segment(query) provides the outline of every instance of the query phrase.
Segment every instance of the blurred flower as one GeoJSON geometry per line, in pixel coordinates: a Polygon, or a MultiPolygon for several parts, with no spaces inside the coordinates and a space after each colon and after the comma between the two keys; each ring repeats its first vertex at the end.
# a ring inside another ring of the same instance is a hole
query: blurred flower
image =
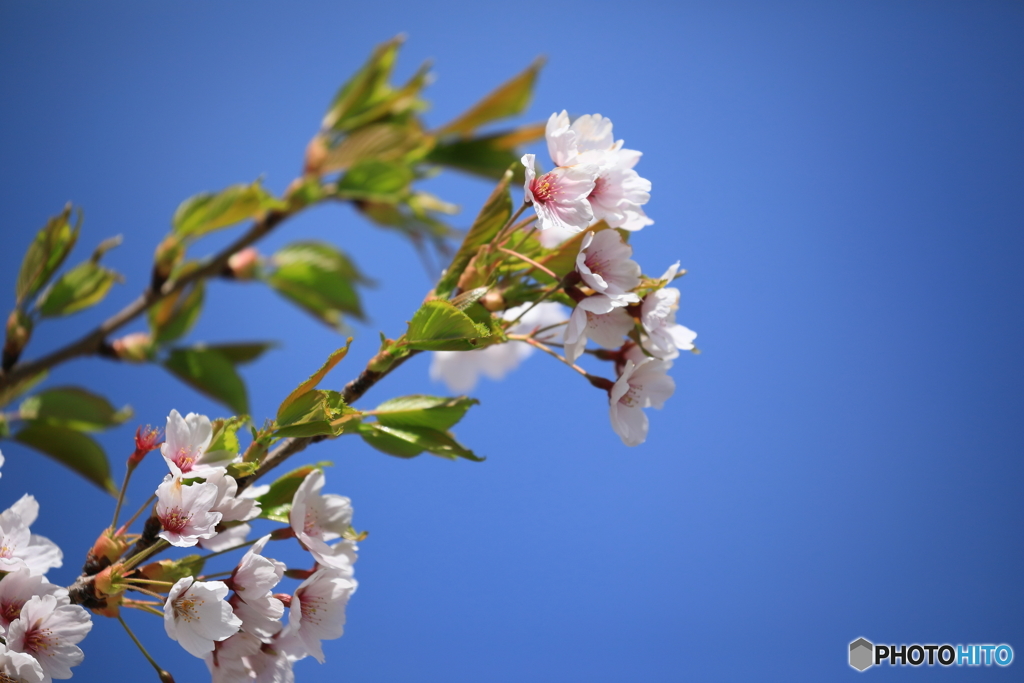
{"type": "Polygon", "coordinates": [[[317,563],[346,572],[348,576],[352,575],[352,564],[355,559],[355,545],[347,541],[342,541],[334,547],[328,546],[327,542],[341,537],[351,526],[352,509],[350,500],[344,496],[320,493],[324,483],[324,473],[315,469],[305,478],[296,491],[289,515],[290,524],[297,538],[304,548],[310,551],[317,563]]]}
{"type": "Polygon", "coordinates": [[[175,583],[171,589],[164,607],[164,622],[166,633],[192,655],[201,658],[214,650],[214,642],[225,640],[238,632],[241,622],[225,599],[229,590],[226,584],[220,581],[200,582],[191,577],[184,577],[175,583]]]}
{"type": "MultiPolygon", "coordinates": [[[[669,360],[677,357],[680,350],[692,350],[696,333],[674,322],[681,292],[676,288],[666,287],[649,293],[644,299],[641,309],[641,321],[648,338],[644,348],[658,358],[669,360]]],[[[661,279],[671,282],[679,266],[678,261],[665,272],[661,279]]]]}
{"type": "MultiPolygon", "coordinates": [[[[440,351],[434,352],[430,368],[430,379],[443,381],[452,392],[463,393],[470,391],[476,386],[481,374],[495,380],[500,380],[509,372],[514,369],[535,350],[532,346],[522,343],[505,343],[471,351],[440,351]]],[[[541,302],[526,313],[521,320],[506,331],[512,334],[528,334],[537,330],[564,322],[566,318],[563,305],[552,302],[541,302]]],[[[507,310],[502,315],[507,320],[513,320],[532,304],[525,304],[507,310]]],[[[541,341],[558,338],[559,330],[550,330],[535,337],[541,341]]]]}
{"type": "Polygon", "coordinates": [[[34,574],[45,574],[48,569],[62,566],[62,552],[58,546],[47,538],[31,533],[29,526],[35,521],[38,514],[38,504],[32,496],[26,495],[9,508],[0,514],[0,572],[12,572],[20,568],[26,568],[34,574]]]}

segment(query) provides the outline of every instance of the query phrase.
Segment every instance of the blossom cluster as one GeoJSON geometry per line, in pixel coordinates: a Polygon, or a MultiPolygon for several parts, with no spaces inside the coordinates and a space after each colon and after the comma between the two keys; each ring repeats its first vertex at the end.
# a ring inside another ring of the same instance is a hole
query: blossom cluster
{"type": "MultiPolygon", "coordinates": [[[[551,251],[583,232],[572,273],[558,284],[574,307],[566,320],[564,305],[548,301],[507,309],[502,317],[514,323],[505,331],[510,335],[529,336],[530,341],[558,345],[556,327],[565,326],[560,339],[566,362],[573,364],[585,353],[589,341],[604,350],[594,355],[615,362],[616,380],[608,384],[611,426],[628,447],[645,442],[649,425],[643,408],[660,408],[674,392],[674,382],[667,372],[681,350],[694,350],[695,333],[675,321],[681,292],[670,285],[680,272],[678,261],[658,278],[643,277],[640,265],[632,259],[633,249],[622,237],[654,223],[642,209],[650,197],[651,184],[634,170],[642,153],[624,148],[622,140],[615,141],[611,121],[598,114],[582,116],[571,122],[565,111],[551,115],[546,126],[547,147],[556,168],[543,174],[537,171],[535,154],[523,155],[525,202],[533,207],[541,246],[551,251]]],[[[433,378],[444,380],[454,391],[470,390],[480,374],[499,379],[530,353],[535,345],[497,345],[469,352],[437,352],[430,370],[433,378]]]]}
{"type": "Polygon", "coordinates": [[[169,589],[163,611],[166,634],[191,654],[205,660],[215,682],[255,681],[280,683],[293,680],[292,664],[309,655],[321,662],[325,661],[321,641],[342,636],[347,602],[357,585],[352,573],[357,549],[351,525],[352,507],[348,497],[321,493],[325,477],[319,469],[312,470],[299,485],[290,504],[289,525],[253,542],[245,541],[251,530],[248,522],[261,514],[258,497],[270,487],[254,487],[239,493],[236,481],[227,471],[228,465],[242,461],[240,455],[210,450],[213,428],[208,417],[191,413],[184,417],[172,410],[167,420],[166,440],[159,449],[170,471],[157,489],[155,515],[161,526],[159,537],[175,547],[201,546],[218,553],[251,545],[226,580],[208,580],[190,575],[179,578],[169,589]],[[287,570],[285,564],[264,554],[270,539],[295,538],[311,556],[313,569],[287,570]],[[273,592],[288,570],[289,576],[304,579],[291,595],[273,592]],[[281,622],[287,611],[287,625],[281,622]]]}
{"type": "Polygon", "coordinates": [[[66,679],[72,676],[71,668],[82,662],[84,655],[78,645],[92,629],[90,614],[80,606],[71,604],[68,590],[50,583],[45,576],[48,570],[62,566],[62,551],[48,538],[31,533],[30,528],[38,517],[39,505],[33,496],[27,494],[0,514],[0,616],[0,634],[3,638],[0,648],[0,681],[19,681],[25,683],[48,683],[54,679],[66,679]]]}

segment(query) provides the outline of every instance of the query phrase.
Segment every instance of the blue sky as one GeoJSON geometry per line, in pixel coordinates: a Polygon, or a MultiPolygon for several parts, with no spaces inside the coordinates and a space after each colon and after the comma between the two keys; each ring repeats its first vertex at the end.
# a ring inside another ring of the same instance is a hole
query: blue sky
{"type": "MultiPolygon", "coordinates": [[[[527,122],[560,110],[609,115],[619,138],[645,154],[637,170],[653,183],[649,226],[632,241],[645,272],[659,274],[677,258],[687,270],[678,320],[697,331],[702,355],[680,357],[673,370],[678,389],[663,411],[651,411],[651,439],[639,448],[626,449],[610,429],[603,396],[550,358],[534,357],[502,383],[484,381],[473,394],[482,401],[456,429],[462,441],[489,457],[484,463],[392,459],[351,438],[317,446],[296,461],[333,460],[326,489],[352,497],[358,528],[366,528],[346,635],[327,647],[328,665],[298,664],[299,680],[398,681],[844,680],[859,675],[846,665],[847,643],[862,636],[876,643],[1008,643],[1024,654],[1021,523],[1024,368],[1021,360],[1024,179],[1024,8],[1015,3],[569,3],[565,4],[401,3],[355,6],[337,3],[24,4],[0,1],[0,201],[4,207],[0,271],[10,302],[20,257],[38,227],[70,199],[86,211],[78,259],[102,238],[123,233],[126,243],[107,258],[128,279],[99,307],[38,328],[29,355],[43,353],[119,309],[142,289],[154,249],[182,198],[260,176],[279,193],[300,169],[302,153],[335,89],[380,41],[406,31],[399,79],[430,58],[436,67],[427,122],[440,125],[541,54],[548,57],[527,122]]],[[[344,339],[258,286],[217,282],[191,341],[278,339],[283,346],[244,370],[254,416],[263,418],[344,339]]],[[[370,324],[355,326],[353,353],[332,375],[340,385],[374,353],[378,331],[396,336],[431,284],[411,247],[340,205],[311,210],[267,240],[264,252],[309,236],[335,242],[380,284],[365,295],[370,324]]],[[[35,531],[59,542],[67,560],[51,580],[68,583],[111,510],[111,500],[42,458],[6,441],[0,507],[31,491],[43,505],[35,531]]],[[[153,367],[126,367],[91,358],[66,365],[49,382],[94,387],[135,410],[135,421],[102,437],[119,475],[135,423],[160,423],[171,408],[220,415],[225,411],[153,367]]],[[[75,681],[109,681],[112,666],[142,680],[151,673],[113,621],[98,619],[75,681]]],[[[149,647],[181,680],[201,680],[203,665],[165,638],[157,618],[130,614],[149,647]]],[[[369,403],[411,393],[444,393],[417,357],[366,397],[369,403]]],[[[465,209],[457,222],[465,227],[491,187],[483,181],[453,176],[430,186],[465,209]]],[[[941,672],[953,680],[1011,680],[1012,667],[941,672]]],[[[142,502],[164,466],[149,460],[138,473],[132,502],[142,502]]],[[[909,673],[884,667],[862,675],[896,681],[909,673]]],[[[212,251],[232,235],[203,241],[212,251]]]]}

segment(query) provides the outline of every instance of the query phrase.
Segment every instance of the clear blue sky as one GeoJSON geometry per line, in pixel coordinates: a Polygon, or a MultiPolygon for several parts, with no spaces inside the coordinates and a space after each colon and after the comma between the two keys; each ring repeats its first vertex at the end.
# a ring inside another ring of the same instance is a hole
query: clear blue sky
{"type": "MultiPolygon", "coordinates": [[[[84,207],[86,219],[77,258],[109,234],[126,236],[108,261],[128,277],[101,307],[37,329],[32,356],[119,309],[142,289],[154,248],[183,197],[261,176],[279,193],[299,169],[303,150],[334,91],[377,42],[407,31],[399,77],[430,57],[436,65],[428,122],[442,123],[541,53],[549,57],[527,121],[560,109],[611,116],[617,136],[645,154],[638,170],[653,182],[652,225],[634,239],[637,260],[655,275],[678,258],[686,269],[679,320],[696,330],[703,354],[676,362],[677,395],[651,417],[651,438],[630,450],[611,432],[602,395],[546,357],[535,357],[502,383],[484,382],[475,393],[482,402],[457,429],[461,439],[489,457],[485,463],[392,459],[348,438],[310,450],[298,462],[333,459],[326,489],[353,497],[357,526],[366,529],[346,636],[327,646],[328,665],[298,664],[302,681],[854,681],[846,646],[859,636],[881,643],[1010,643],[1024,657],[1022,507],[1024,260],[1024,4],[1007,2],[949,3],[365,3],[20,3],[0,1],[1,290],[12,304],[15,269],[35,230],[69,199],[84,207]]],[[[344,341],[259,285],[212,285],[206,310],[190,341],[280,339],[283,346],[246,370],[254,416],[269,417],[282,397],[344,341]]],[[[372,323],[358,326],[352,356],[334,372],[340,385],[374,352],[378,330],[397,335],[430,284],[409,246],[335,205],[306,214],[268,240],[268,250],[304,236],[329,239],[348,251],[379,286],[365,297],[372,323]]],[[[0,508],[29,490],[43,505],[35,531],[59,542],[67,560],[51,579],[70,583],[112,503],[42,457],[6,442],[0,508]]],[[[161,423],[169,410],[225,413],[160,371],[85,359],[63,367],[50,384],[82,383],[134,407],[137,422],[161,423]]],[[[115,623],[99,618],[74,681],[110,681],[113,669],[137,681],[152,675],[115,623]]],[[[159,619],[129,614],[159,659],[184,680],[203,680],[202,664],[163,637],[159,619]]],[[[408,393],[443,393],[418,357],[373,391],[368,403],[408,393]]],[[[454,178],[434,187],[464,207],[463,227],[490,190],[482,181],[454,178]]],[[[1008,668],[942,672],[955,680],[1018,680],[1024,658],[1008,668]]],[[[120,476],[135,422],[103,436],[120,476]]],[[[151,460],[140,471],[132,502],[140,503],[164,465],[151,460]]],[[[864,673],[874,680],[903,680],[909,672],[883,669],[864,673]]]]}

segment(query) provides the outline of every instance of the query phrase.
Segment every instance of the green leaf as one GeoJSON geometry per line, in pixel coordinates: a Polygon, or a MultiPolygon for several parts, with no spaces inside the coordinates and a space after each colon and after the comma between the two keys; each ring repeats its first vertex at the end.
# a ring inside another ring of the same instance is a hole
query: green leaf
{"type": "Polygon", "coordinates": [[[16,284],[16,300],[18,307],[26,299],[41,289],[60,266],[75,245],[81,228],[82,212],[78,210],[74,227],[69,222],[72,205],[68,204],[60,215],[52,217],[38,233],[24,256],[16,284]]]}
{"type": "Polygon", "coordinates": [[[512,130],[470,139],[455,139],[438,142],[426,157],[426,161],[442,165],[479,176],[492,179],[500,179],[506,170],[511,167],[513,171],[513,182],[520,186],[525,180],[525,168],[520,162],[521,154],[518,148],[544,136],[545,124],[532,124],[512,130]]]}
{"type": "Polygon", "coordinates": [[[452,262],[438,283],[435,291],[438,297],[448,297],[454,289],[468,263],[481,247],[491,242],[512,215],[512,200],[509,187],[513,172],[507,170],[503,177],[487,200],[463,241],[452,262]]]}
{"type": "Polygon", "coordinates": [[[346,130],[350,127],[349,122],[361,113],[388,96],[391,90],[387,82],[396,61],[398,51],[404,39],[400,36],[377,46],[368,61],[348,82],[343,85],[335,97],[321,125],[328,129],[346,130]]]}
{"type": "Polygon", "coordinates": [[[425,155],[432,145],[431,139],[425,136],[414,120],[405,122],[392,122],[372,124],[354,131],[327,152],[326,157],[318,169],[320,173],[327,174],[349,168],[362,161],[370,159],[394,162],[404,161],[411,162],[425,155]]]}
{"type": "Polygon", "coordinates": [[[277,414],[278,418],[288,413],[290,407],[305,394],[314,389],[319,382],[346,356],[352,342],[351,336],[347,341],[346,346],[338,349],[332,353],[320,368],[288,395],[284,401],[280,404],[277,414]]]}
{"type": "Polygon", "coordinates": [[[22,395],[26,393],[47,377],[48,371],[44,370],[33,375],[27,376],[15,382],[0,389],[0,408],[4,407],[22,395]]]}
{"type": "Polygon", "coordinates": [[[330,326],[340,328],[343,313],[348,313],[362,320],[363,312],[355,284],[370,283],[359,272],[349,258],[331,245],[321,242],[299,242],[287,246],[275,254],[272,260],[277,267],[274,271],[264,276],[265,281],[279,293],[330,326]]]}
{"type": "Polygon", "coordinates": [[[438,397],[422,395],[412,395],[388,400],[376,407],[373,412],[381,425],[392,427],[426,427],[445,432],[459,422],[471,406],[480,404],[478,400],[464,396],[453,398],[438,397]]]}
{"type": "Polygon", "coordinates": [[[348,170],[340,180],[337,187],[337,196],[343,199],[397,203],[408,193],[408,187],[416,175],[408,165],[402,163],[375,159],[365,159],[357,163],[348,170]]]}
{"type": "Polygon", "coordinates": [[[441,299],[434,299],[424,303],[414,315],[404,339],[405,344],[411,349],[426,350],[472,350],[482,345],[480,340],[490,336],[490,331],[484,326],[478,325],[467,315],[449,302],[441,299]]]}
{"type": "Polygon", "coordinates": [[[127,405],[119,411],[105,398],[78,387],[59,387],[46,390],[23,400],[19,407],[19,413],[22,419],[43,423],[68,427],[77,431],[99,431],[123,423],[132,416],[132,410],[127,405]]]}
{"type": "Polygon", "coordinates": [[[201,312],[205,293],[205,285],[203,280],[198,280],[191,286],[173,293],[148,309],[147,318],[155,343],[166,343],[179,339],[189,332],[197,321],[201,312]]]}
{"type": "Polygon", "coordinates": [[[464,113],[437,131],[439,135],[457,134],[464,136],[471,134],[476,128],[492,121],[521,114],[528,107],[537,75],[544,62],[542,58],[536,60],[531,66],[490,93],[464,113]]]}
{"type": "Polygon", "coordinates": [[[225,455],[223,459],[229,460],[234,458],[240,451],[240,445],[237,435],[238,430],[250,420],[247,415],[224,418],[219,418],[212,421],[213,432],[210,445],[206,449],[208,461],[210,455],[223,452],[225,455]]]}
{"type": "Polygon", "coordinates": [[[98,443],[85,434],[66,427],[32,420],[14,436],[15,440],[51,457],[111,494],[116,496],[117,490],[111,478],[109,466],[105,453],[98,443]]]}
{"type": "Polygon", "coordinates": [[[310,390],[301,395],[278,412],[276,420],[278,428],[275,432],[276,437],[306,437],[320,435],[340,435],[352,418],[358,418],[357,411],[347,407],[339,392],[327,390],[310,390]],[[342,420],[346,415],[353,416],[348,420],[342,420]]]}
{"type": "Polygon", "coordinates": [[[216,351],[222,354],[235,366],[253,362],[263,355],[266,351],[278,347],[277,342],[240,342],[234,343],[200,344],[195,348],[203,348],[216,351]]]}
{"type": "Polygon", "coordinates": [[[248,401],[245,386],[230,360],[218,351],[206,348],[176,348],[171,350],[169,356],[162,364],[171,373],[203,394],[227,406],[237,413],[248,413],[248,401]]]}
{"type": "Polygon", "coordinates": [[[310,473],[332,465],[328,460],[317,463],[303,466],[284,475],[271,484],[268,491],[257,498],[261,507],[260,517],[287,523],[289,522],[288,516],[295,493],[301,484],[310,473]]]}
{"type": "Polygon", "coordinates": [[[41,294],[35,305],[43,317],[47,317],[67,315],[92,306],[100,302],[106,295],[114,283],[120,279],[120,275],[113,271],[91,260],[80,264],[64,274],[41,294]]]}
{"type": "Polygon", "coordinates": [[[424,427],[392,427],[377,423],[363,423],[358,430],[366,443],[387,454],[405,458],[415,457],[424,451],[453,460],[459,457],[479,462],[485,460],[460,444],[445,432],[424,427]]]}
{"type": "Polygon", "coordinates": [[[271,195],[257,181],[249,185],[239,184],[231,186],[218,193],[201,193],[186,200],[178,207],[172,220],[173,233],[183,237],[198,237],[248,219],[255,219],[266,210],[284,208],[285,204],[271,195]]]}

